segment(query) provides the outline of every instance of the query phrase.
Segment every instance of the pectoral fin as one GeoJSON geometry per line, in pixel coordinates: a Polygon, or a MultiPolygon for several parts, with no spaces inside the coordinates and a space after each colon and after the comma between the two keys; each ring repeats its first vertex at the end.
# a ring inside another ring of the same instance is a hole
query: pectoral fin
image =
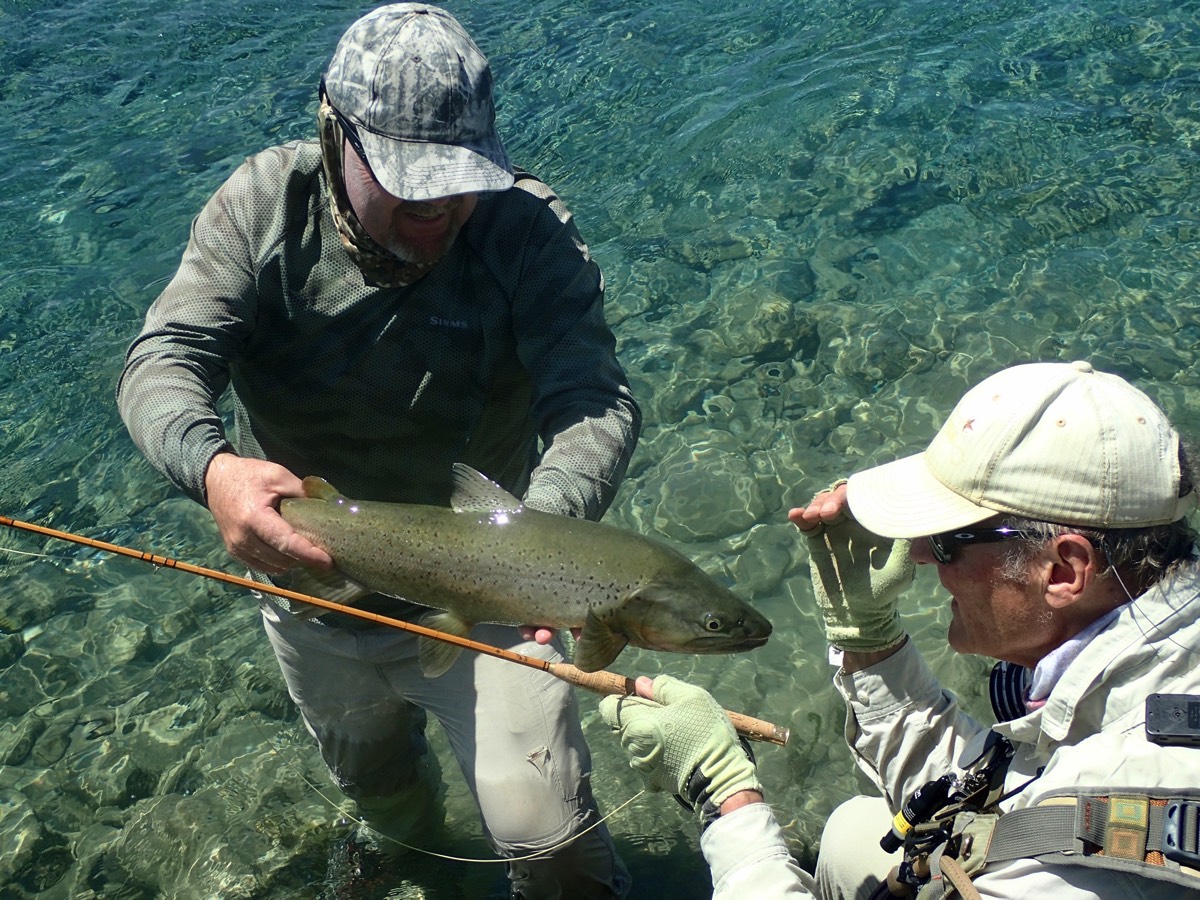
{"type": "Polygon", "coordinates": [[[583,672],[593,672],[601,670],[613,662],[628,643],[625,637],[611,628],[589,609],[581,635],[576,644],[574,659],[574,665],[583,672]]]}
{"type": "Polygon", "coordinates": [[[372,592],[364,586],[335,570],[320,570],[304,568],[291,571],[287,577],[287,588],[296,592],[310,594],[317,597],[344,604],[350,604],[372,592]]]}
{"type": "MultiPolygon", "coordinates": [[[[460,646],[431,638],[421,637],[418,643],[418,655],[423,674],[428,678],[434,678],[444,674],[454,663],[462,651],[460,646]]],[[[420,621],[421,626],[466,639],[472,625],[452,612],[433,612],[422,617],[420,621]]]]}
{"type": "MultiPolygon", "coordinates": [[[[358,583],[336,571],[331,571],[302,568],[289,572],[282,586],[290,590],[339,603],[350,605],[372,592],[358,583]]],[[[311,604],[303,607],[304,611],[298,614],[303,618],[309,618],[326,613],[327,609],[311,604]]]]}

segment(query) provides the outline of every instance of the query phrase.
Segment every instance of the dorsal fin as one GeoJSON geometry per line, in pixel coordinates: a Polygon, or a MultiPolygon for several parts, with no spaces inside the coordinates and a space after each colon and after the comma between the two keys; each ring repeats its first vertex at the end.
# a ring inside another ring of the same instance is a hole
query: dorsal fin
{"type": "Polygon", "coordinates": [[[518,499],[482,474],[469,466],[461,463],[454,463],[452,468],[453,478],[453,488],[450,505],[458,512],[477,511],[506,511],[512,513],[520,512],[523,507],[518,499]]]}
{"type": "Polygon", "coordinates": [[[331,484],[324,479],[317,476],[306,476],[302,482],[305,498],[330,501],[341,495],[331,484]]]}

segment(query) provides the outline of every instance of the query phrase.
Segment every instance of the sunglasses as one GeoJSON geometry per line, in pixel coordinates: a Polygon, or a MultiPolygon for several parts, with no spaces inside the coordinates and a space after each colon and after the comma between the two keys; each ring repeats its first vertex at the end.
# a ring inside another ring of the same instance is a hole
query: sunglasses
{"type": "Polygon", "coordinates": [[[949,564],[952,560],[954,551],[961,546],[977,543],[991,543],[1029,537],[1028,533],[1008,526],[991,528],[980,528],[945,532],[926,537],[935,560],[941,564],[949,564]]]}

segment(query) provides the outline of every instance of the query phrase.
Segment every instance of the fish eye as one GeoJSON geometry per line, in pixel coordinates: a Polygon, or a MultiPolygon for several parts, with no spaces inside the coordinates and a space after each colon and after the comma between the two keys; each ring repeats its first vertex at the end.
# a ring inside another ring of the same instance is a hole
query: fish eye
{"type": "Polygon", "coordinates": [[[704,616],[703,627],[710,632],[716,632],[723,630],[723,620],[715,614],[709,613],[704,616]]]}

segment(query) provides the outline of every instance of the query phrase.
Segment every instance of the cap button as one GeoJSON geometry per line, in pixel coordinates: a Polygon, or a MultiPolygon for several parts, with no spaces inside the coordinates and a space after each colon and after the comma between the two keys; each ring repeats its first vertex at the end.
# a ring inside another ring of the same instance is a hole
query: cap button
{"type": "Polygon", "coordinates": [[[1091,363],[1086,361],[1075,361],[1071,365],[1076,370],[1083,373],[1092,373],[1094,369],[1091,363]]]}

